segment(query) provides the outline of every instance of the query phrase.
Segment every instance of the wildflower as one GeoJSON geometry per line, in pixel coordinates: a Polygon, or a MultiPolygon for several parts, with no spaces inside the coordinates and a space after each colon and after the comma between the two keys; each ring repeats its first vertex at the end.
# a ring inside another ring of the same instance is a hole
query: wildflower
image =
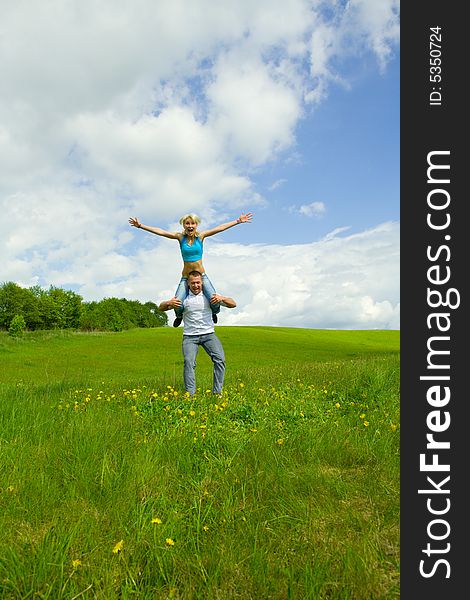
{"type": "Polygon", "coordinates": [[[15,488],[13,487],[15,486],[11,485],[7,487],[6,490],[11,493],[12,492],[13,492],[15,488]]]}
{"type": "Polygon", "coordinates": [[[190,416],[194,417],[196,414],[197,413],[193,410],[190,410],[189,413],[190,416]]]}
{"type": "Polygon", "coordinates": [[[369,426],[369,422],[368,421],[364,421],[363,423],[365,427],[368,427],[369,426]]]}
{"type": "Polygon", "coordinates": [[[171,538],[166,538],[165,542],[167,546],[174,546],[175,544],[174,540],[171,538]]]}
{"type": "Polygon", "coordinates": [[[278,445],[282,445],[284,444],[284,440],[283,438],[279,438],[276,442],[278,445]]]}
{"type": "Polygon", "coordinates": [[[241,382],[239,385],[240,388],[244,388],[245,386],[245,384],[241,382]]]}
{"type": "Polygon", "coordinates": [[[118,554],[122,549],[125,541],[121,540],[117,543],[116,543],[112,551],[114,554],[118,554]]]}
{"type": "Polygon", "coordinates": [[[204,532],[207,532],[209,529],[210,528],[206,525],[205,524],[202,528],[204,532]]]}
{"type": "Polygon", "coordinates": [[[152,518],[151,523],[154,524],[162,524],[162,520],[160,518],[156,517],[154,518],[152,518]]]}
{"type": "Polygon", "coordinates": [[[335,405],[336,408],[340,408],[341,404],[338,402],[336,402],[335,405]]]}
{"type": "Polygon", "coordinates": [[[392,423],[390,426],[391,431],[394,431],[392,432],[396,431],[397,427],[397,425],[392,423]]]}
{"type": "Polygon", "coordinates": [[[78,568],[78,567],[82,565],[82,563],[80,559],[75,559],[73,560],[72,561],[72,566],[74,570],[78,568]]]}
{"type": "Polygon", "coordinates": [[[361,414],[359,418],[362,419],[363,419],[365,418],[365,414],[363,414],[365,413],[361,414]]]}

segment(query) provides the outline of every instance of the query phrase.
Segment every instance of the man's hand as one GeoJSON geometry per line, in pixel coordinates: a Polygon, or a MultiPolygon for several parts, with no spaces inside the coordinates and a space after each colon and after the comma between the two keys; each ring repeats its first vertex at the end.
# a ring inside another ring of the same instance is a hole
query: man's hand
{"type": "Polygon", "coordinates": [[[219,303],[223,305],[224,307],[229,308],[235,308],[236,306],[236,302],[231,298],[218,294],[214,294],[211,298],[210,303],[213,304],[219,303]]]}
{"type": "Polygon", "coordinates": [[[168,310],[177,308],[181,306],[182,304],[181,300],[180,300],[175,297],[171,298],[171,299],[161,302],[159,306],[159,310],[162,311],[166,311],[168,310]]]}

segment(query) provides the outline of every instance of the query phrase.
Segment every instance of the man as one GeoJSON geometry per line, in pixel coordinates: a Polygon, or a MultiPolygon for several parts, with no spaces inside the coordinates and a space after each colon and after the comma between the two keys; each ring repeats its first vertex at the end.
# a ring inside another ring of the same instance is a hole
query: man
{"type": "MultiPolygon", "coordinates": [[[[188,282],[189,292],[183,303],[183,323],[184,329],[182,345],[182,349],[184,360],[184,383],[186,391],[192,396],[196,391],[195,370],[197,353],[201,345],[213,361],[213,385],[212,392],[217,395],[221,393],[225,374],[225,357],[222,345],[215,333],[212,318],[212,313],[209,302],[202,292],[203,286],[201,273],[197,271],[191,271],[188,275],[188,282]]],[[[213,304],[218,303],[222,306],[229,308],[236,308],[236,302],[231,298],[218,294],[214,294],[209,301],[213,304]]],[[[181,306],[181,300],[174,297],[169,300],[160,303],[159,310],[166,311],[181,306]]]]}

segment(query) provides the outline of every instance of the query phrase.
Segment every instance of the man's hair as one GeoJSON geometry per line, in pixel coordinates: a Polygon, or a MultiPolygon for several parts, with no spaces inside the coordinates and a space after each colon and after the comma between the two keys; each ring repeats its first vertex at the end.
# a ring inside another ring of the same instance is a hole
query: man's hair
{"type": "Polygon", "coordinates": [[[192,276],[193,277],[198,277],[198,276],[202,278],[202,274],[198,271],[196,270],[194,270],[188,273],[188,278],[192,276]]]}

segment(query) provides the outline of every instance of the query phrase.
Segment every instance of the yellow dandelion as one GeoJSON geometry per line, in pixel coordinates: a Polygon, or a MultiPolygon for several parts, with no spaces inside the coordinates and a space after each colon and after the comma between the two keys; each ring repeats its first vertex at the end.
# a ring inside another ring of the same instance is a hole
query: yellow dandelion
{"type": "Polygon", "coordinates": [[[160,518],[156,517],[154,517],[153,519],[152,517],[151,523],[154,524],[162,524],[162,520],[160,518]]]}
{"type": "Polygon", "coordinates": [[[369,422],[368,421],[364,421],[363,423],[365,427],[368,427],[369,426],[369,422]]]}
{"type": "Polygon", "coordinates": [[[82,565],[82,561],[79,559],[76,559],[72,560],[72,565],[73,569],[76,569],[82,565]]]}
{"type": "Polygon", "coordinates": [[[166,538],[165,542],[167,546],[174,546],[175,544],[174,540],[171,538],[166,538]]]}
{"type": "Polygon", "coordinates": [[[205,524],[202,528],[204,532],[207,532],[209,529],[210,528],[206,525],[205,524]]]}
{"type": "Polygon", "coordinates": [[[276,442],[278,445],[282,445],[284,444],[284,440],[283,438],[279,438],[276,442]]]}
{"type": "Polygon", "coordinates": [[[240,383],[239,386],[240,388],[244,388],[245,386],[245,384],[244,383],[240,383]]]}
{"type": "Polygon", "coordinates": [[[341,404],[338,402],[336,402],[335,405],[336,408],[340,408],[341,404]]]}
{"type": "Polygon", "coordinates": [[[189,413],[190,416],[193,417],[197,414],[196,413],[194,410],[190,410],[189,413]]]}
{"type": "Polygon", "coordinates": [[[365,414],[363,414],[365,413],[361,414],[359,418],[362,419],[363,419],[365,418],[365,414]]]}
{"type": "Polygon", "coordinates": [[[394,431],[392,432],[396,431],[397,427],[397,425],[392,423],[390,426],[391,431],[394,431]]]}
{"type": "Polygon", "coordinates": [[[121,540],[117,543],[116,543],[112,551],[114,554],[118,554],[122,549],[125,541],[121,540]]]}
{"type": "Polygon", "coordinates": [[[15,489],[13,485],[9,485],[6,489],[7,491],[11,493],[11,492],[15,491],[13,490],[15,489]]]}

